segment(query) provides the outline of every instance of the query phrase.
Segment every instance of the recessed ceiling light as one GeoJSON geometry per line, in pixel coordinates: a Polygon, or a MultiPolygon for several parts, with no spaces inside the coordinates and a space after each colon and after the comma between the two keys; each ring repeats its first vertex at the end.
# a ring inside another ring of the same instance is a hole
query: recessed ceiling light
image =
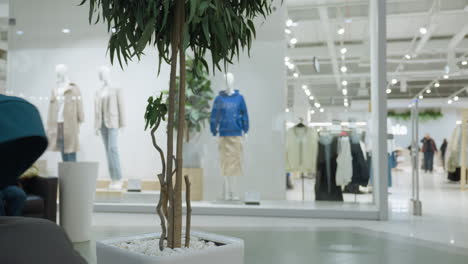
{"type": "Polygon", "coordinates": [[[324,111],[324,109],[322,108],[320,108],[320,112],[323,113],[324,111]]]}
{"type": "Polygon", "coordinates": [[[419,95],[419,99],[421,100],[425,98],[424,97],[423,95],[419,95]]]}
{"type": "Polygon", "coordinates": [[[339,35],[343,35],[345,33],[345,29],[342,27],[340,27],[337,31],[337,32],[339,35]]]}
{"type": "Polygon", "coordinates": [[[465,60],[460,63],[465,66],[468,65],[468,61],[465,60]]]}
{"type": "Polygon", "coordinates": [[[423,35],[427,34],[428,31],[426,27],[421,27],[419,30],[420,34],[423,35]]]}
{"type": "Polygon", "coordinates": [[[452,104],[453,102],[450,98],[448,101],[448,104],[452,104]]]}
{"type": "Polygon", "coordinates": [[[24,33],[24,31],[20,30],[16,31],[16,34],[19,35],[23,35],[24,33]]]}
{"type": "Polygon", "coordinates": [[[398,80],[396,79],[392,79],[391,82],[393,85],[398,83],[398,80]]]}
{"type": "Polygon", "coordinates": [[[321,106],[321,104],[317,102],[313,105],[317,108],[320,108],[321,106]]]}
{"type": "Polygon", "coordinates": [[[118,32],[117,31],[117,30],[114,26],[112,29],[111,27],[111,32],[114,33],[118,32]]]}
{"type": "Polygon", "coordinates": [[[346,66],[342,66],[340,69],[342,73],[346,73],[348,69],[347,68],[346,66]]]}
{"type": "Polygon", "coordinates": [[[63,28],[62,31],[62,33],[67,34],[71,33],[71,30],[67,28],[63,28]]]}
{"type": "Polygon", "coordinates": [[[286,108],[285,111],[286,113],[290,112],[289,108],[286,108]]]}
{"type": "Polygon", "coordinates": [[[342,93],[345,97],[348,93],[348,90],[346,89],[342,89],[342,93]]]}
{"type": "Polygon", "coordinates": [[[440,87],[440,83],[438,82],[437,81],[434,85],[434,87],[439,88],[440,87]]]}
{"type": "Polygon", "coordinates": [[[305,93],[308,97],[312,95],[311,94],[310,90],[307,89],[303,91],[305,92],[305,93]]]}
{"type": "Polygon", "coordinates": [[[302,89],[305,90],[308,88],[307,85],[302,85],[302,89]]]}
{"type": "Polygon", "coordinates": [[[289,29],[285,29],[285,33],[287,34],[291,34],[293,32],[289,29]]]}
{"type": "Polygon", "coordinates": [[[426,92],[428,94],[430,94],[432,92],[431,89],[427,89],[426,92]]]}
{"type": "Polygon", "coordinates": [[[456,95],[453,100],[456,101],[460,100],[459,99],[458,95],[457,97],[456,95]]]}
{"type": "Polygon", "coordinates": [[[293,38],[290,40],[290,44],[294,45],[298,43],[298,42],[297,38],[293,38]]]}
{"type": "Polygon", "coordinates": [[[310,100],[314,100],[315,99],[314,96],[311,95],[309,98],[310,100]]]}
{"type": "Polygon", "coordinates": [[[389,94],[393,93],[392,92],[392,91],[389,87],[387,90],[386,88],[386,93],[389,94]]]}
{"type": "Polygon", "coordinates": [[[409,60],[411,59],[411,55],[407,54],[406,53],[405,57],[408,61],[409,60]]]}
{"type": "Polygon", "coordinates": [[[316,113],[315,110],[311,110],[310,112],[311,114],[315,114],[316,113]]]}
{"type": "Polygon", "coordinates": [[[290,58],[288,57],[286,57],[284,58],[285,62],[289,62],[290,60],[290,58]]]}
{"type": "Polygon", "coordinates": [[[347,48],[341,48],[340,53],[344,55],[345,54],[347,53],[347,48]]]}
{"type": "Polygon", "coordinates": [[[445,79],[449,79],[449,75],[446,74],[442,77],[445,79]]]}
{"type": "Polygon", "coordinates": [[[293,20],[289,19],[286,21],[286,26],[289,27],[293,26],[294,22],[293,20]]]}
{"type": "Polygon", "coordinates": [[[291,63],[289,63],[288,66],[289,69],[292,70],[295,68],[295,65],[291,63]]]}
{"type": "Polygon", "coordinates": [[[343,80],[342,83],[343,86],[347,86],[348,84],[349,83],[345,80],[343,80]]]}
{"type": "Polygon", "coordinates": [[[298,78],[299,76],[299,74],[297,73],[295,73],[293,74],[294,78],[298,78]]]}
{"type": "Polygon", "coordinates": [[[346,107],[350,106],[349,105],[349,103],[345,102],[344,105],[346,107]]]}

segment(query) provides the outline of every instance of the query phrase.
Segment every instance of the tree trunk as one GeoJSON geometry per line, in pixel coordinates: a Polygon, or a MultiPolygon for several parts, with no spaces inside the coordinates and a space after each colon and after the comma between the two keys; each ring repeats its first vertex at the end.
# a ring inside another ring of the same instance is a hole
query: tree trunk
{"type": "Polygon", "coordinates": [[[182,173],[183,165],[183,152],[185,120],[185,113],[186,93],[185,89],[186,83],[186,63],[183,39],[183,35],[185,19],[185,11],[184,0],[179,0],[179,16],[180,22],[179,26],[180,40],[179,44],[180,66],[180,73],[179,101],[178,117],[179,115],[177,130],[177,146],[176,169],[176,177],[174,191],[174,205],[175,209],[174,216],[174,247],[178,248],[182,247],[182,220],[183,216],[182,211],[182,191],[183,177],[182,173]]]}
{"type": "Polygon", "coordinates": [[[180,38],[180,20],[179,16],[180,2],[182,1],[177,1],[175,9],[174,24],[172,35],[172,40],[171,47],[172,51],[171,58],[171,63],[170,83],[168,103],[168,113],[167,136],[167,165],[166,176],[167,192],[169,203],[168,235],[168,247],[172,248],[176,248],[176,223],[175,219],[176,211],[175,195],[172,177],[173,176],[174,142],[174,130],[175,108],[176,84],[177,61],[180,38]]]}

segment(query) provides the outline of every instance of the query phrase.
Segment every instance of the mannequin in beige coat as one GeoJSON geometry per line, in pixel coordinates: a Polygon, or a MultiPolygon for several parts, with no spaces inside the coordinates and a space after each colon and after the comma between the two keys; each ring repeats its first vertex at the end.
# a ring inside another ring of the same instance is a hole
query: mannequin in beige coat
{"type": "Polygon", "coordinates": [[[47,133],[49,140],[49,146],[52,151],[60,151],[62,154],[62,161],[76,161],[76,153],[79,149],[79,125],[84,122],[84,117],[81,93],[79,87],[71,82],[68,76],[68,70],[66,66],[62,64],[56,66],[57,80],[57,87],[52,90],[50,100],[47,125],[47,133]]]}

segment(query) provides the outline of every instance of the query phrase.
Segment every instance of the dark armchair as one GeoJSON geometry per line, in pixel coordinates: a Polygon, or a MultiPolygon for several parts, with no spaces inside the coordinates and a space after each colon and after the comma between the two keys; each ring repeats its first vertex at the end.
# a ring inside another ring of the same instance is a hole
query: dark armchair
{"type": "Polygon", "coordinates": [[[23,216],[28,217],[42,218],[47,219],[53,222],[56,222],[57,214],[57,190],[58,180],[57,178],[33,177],[34,178],[22,179],[20,182],[27,195],[27,201],[24,209],[23,210],[23,216]]]}

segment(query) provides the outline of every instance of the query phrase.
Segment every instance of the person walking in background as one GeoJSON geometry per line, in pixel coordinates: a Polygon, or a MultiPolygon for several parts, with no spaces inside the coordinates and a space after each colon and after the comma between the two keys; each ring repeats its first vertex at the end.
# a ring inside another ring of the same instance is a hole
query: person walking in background
{"type": "Polygon", "coordinates": [[[433,172],[433,167],[434,153],[438,152],[437,151],[437,148],[435,142],[430,136],[429,134],[426,134],[424,138],[421,140],[422,146],[422,150],[420,150],[424,153],[424,157],[423,168],[425,172],[429,172],[427,171],[433,172]]]}
{"type": "Polygon", "coordinates": [[[445,169],[445,162],[446,152],[448,144],[447,140],[445,139],[444,139],[442,144],[440,148],[441,154],[442,164],[444,171],[445,169]]]}

